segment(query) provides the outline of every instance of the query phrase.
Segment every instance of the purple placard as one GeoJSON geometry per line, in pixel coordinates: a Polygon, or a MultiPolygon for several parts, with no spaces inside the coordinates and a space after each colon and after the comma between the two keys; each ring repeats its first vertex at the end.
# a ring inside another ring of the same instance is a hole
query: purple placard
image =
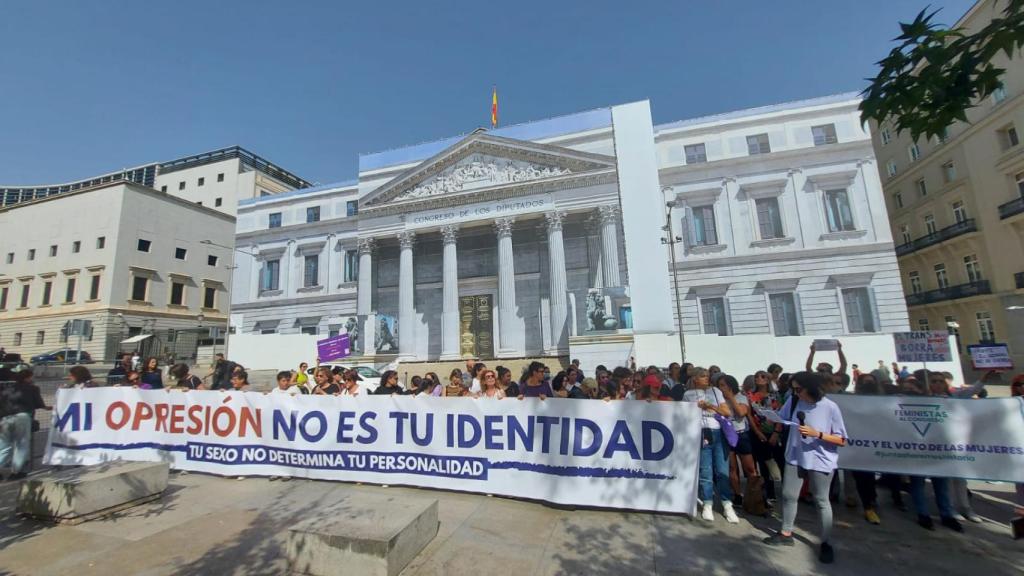
{"type": "Polygon", "coordinates": [[[351,354],[351,347],[349,334],[345,333],[336,336],[317,341],[317,356],[320,361],[330,361],[346,357],[351,354]]]}

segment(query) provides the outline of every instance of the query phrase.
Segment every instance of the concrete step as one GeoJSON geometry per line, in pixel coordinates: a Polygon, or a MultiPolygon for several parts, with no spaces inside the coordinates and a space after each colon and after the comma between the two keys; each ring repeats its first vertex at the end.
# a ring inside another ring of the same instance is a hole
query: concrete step
{"type": "Polygon", "coordinates": [[[20,514],[61,523],[76,524],[104,516],[158,498],[168,486],[169,463],[133,462],[115,461],[97,465],[57,469],[30,475],[21,483],[16,511],[20,514]]]}
{"type": "Polygon", "coordinates": [[[286,550],[289,567],[294,573],[321,576],[343,573],[379,576],[396,576],[419,554],[436,535],[439,527],[437,500],[402,495],[390,496],[375,495],[363,493],[346,497],[344,501],[325,507],[289,529],[286,550]]]}

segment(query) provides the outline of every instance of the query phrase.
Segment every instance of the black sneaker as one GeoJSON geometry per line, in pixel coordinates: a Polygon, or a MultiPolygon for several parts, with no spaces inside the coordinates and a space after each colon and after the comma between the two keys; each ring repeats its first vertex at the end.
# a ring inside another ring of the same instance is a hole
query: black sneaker
{"type": "Polygon", "coordinates": [[[961,533],[964,531],[963,527],[959,521],[952,517],[941,517],[941,524],[946,527],[956,532],[961,533]]]}
{"type": "Polygon", "coordinates": [[[795,545],[793,535],[786,536],[777,531],[776,533],[763,539],[762,542],[768,545],[775,546],[783,546],[792,547],[795,545]]]}
{"type": "Polygon", "coordinates": [[[917,521],[920,526],[928,530],[934,530],[934,525],[933,521],[931,517],[926,515],[919,515],[917,521]]]}
{"type": "Polygon", "coordinates": [[[834,562],[835,556],[834,550],[832,546],[827,542],[823,542],[820,548],[819,559],[821,563],[830,564],[834,562]]]}

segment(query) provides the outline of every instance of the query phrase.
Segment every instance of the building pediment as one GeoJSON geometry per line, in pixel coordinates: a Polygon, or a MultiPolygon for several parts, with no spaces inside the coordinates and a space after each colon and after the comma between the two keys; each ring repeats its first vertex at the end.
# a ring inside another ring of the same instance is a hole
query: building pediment
{"type": "Polygon", "coordinates": [[[437,155],[408,170],[369,194],[361,203],[361,210],[417,204],[430,201],[465,197],[466,202],[484,192],[505,188],[514,190],[516,195],[534,192],[581,177],[614,171],[616,161],[612,157],[573,150],[567,148],[499,137],[480,132],[476,132],[437,155]]]}

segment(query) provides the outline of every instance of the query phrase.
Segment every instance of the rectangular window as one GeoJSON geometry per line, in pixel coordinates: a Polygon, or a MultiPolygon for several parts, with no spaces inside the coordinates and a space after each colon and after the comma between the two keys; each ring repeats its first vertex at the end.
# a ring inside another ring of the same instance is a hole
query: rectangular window
{"type": "Polygon", "coordinates": [[[851,231],[855,229],[847,190],[843,189],[825,190],[826,216],[830,232],[851,231]]]}
{"type": "Polygon", "coordinates": [[[223,182],[224,180],[224,173],[218,173],[217,178],[217,182],[223,182]]]}
{"type": "Polygon", "coordinates": [[[180,180],[178,188],[180,190],[184,190],[185,188],[185,182],[180,180]]]}
{"type": "Polygon", "coordinates": [[[702,246],[705,245],[718,245],[716,225],[714,214],[714,210],[712,206],[705,206],[693,208],[693,239],[694,245],[702,246]]]}
{"type": "Polygon", "coordinates": [[[812,134],[815,146],[819,146],[838,143],[837,142],[836,132],[834,124],[825,124],[827,125],[812,126],[812,134]]]}
{"type": "Polygon", "coordinates": [[[214,287],[206,286],[204,289],[204,294],[203,307],[207,309],[214,309],[216,306],[216,288],[214,287]]]}
{"type": "Polygon", "coordinates": [[[173,305],[180,306],[184,305],[184,295],[185,285],[181,282],[171,282],[170,304],[173,305]]]}
{"type": "Polygon", "coordinates": [[[935,141],[936,145],[940,145],[946,143],[949,136],[948,132],[948,128],[943,128],[939,133],[935,135],[935,141]]]}
{"type": "Polygon", "coordinates": [[[89,299],[92,301],[99,299],[100,279],[100,275],[93,275],[90,279],[90,284],[89,299]]]}
{"type": "Polygon", "coordinates": [[[1019,137],[1015,127],[1011,124],[997,130],[997,135],[1001,149],[1005,151],[1018,145],[1019,143],[1019,137]]]}
{"type": "Polygon", "coordinates": [[[166,193],[167,191],[167,187],[166,185],[162,185],[160,190],[162,191],[160,192],[166,193]]]}
{"type": "Polygon", "coordinates": [[[982,342],[994,342],[995,340],[994,324],[990,313],[985,311],[975,313],[979,333],[979,337],[982,342]]]}
{"type": "Polygon", "coordinates": [[[45,331],[37,331],[35,344],[40,345],[44,344],[45,338],[45,331]]]}
{"type": "Polygon", "coordinates": [[[992,95],[993,104],[998,104],[1004,101],[1007,96],[1005,88],[1002,84],[993,90],[992,95]]]}
{"type": "Polygon", "coordinates": [[[976,254],[970,254],[963,258],[966,273],[968,281],[972,283],[981,281],[983,277],[979,261],[976,254]]]}
{"type": "Polygon", "coordinates": [[[57,245],[51,245],[49,249],[49,256],[52,257],[56,257],[57,253],[57,245]]]}
{"type": "Polygon", "coordinates": [[[222,205],[222,199],[221,197],[217,197],[216,199],[215,197],[215,207],[221,207],[222,205]]]}
{"type": "Polygon", "coordinates": [[[144,239],[138,239],[137,246],[137,251],[148,253],[151,247],[151,241],[144,239]]]}
{"type": "Polygon", "coordinates": [[[304,257],[304,287],[314,287],[319,285],[319,255],[308,255],[304,257]]]}
{"type": "Polygon", "coordinates": [[[925,197],[928,193],[926,183],[923,178],[916,181],[915,184],[920,197],[925,197]]]}
{"type": "Polygon", "coordinates": [[[35,257],[36,251],[35,249],[29,249],[28,252],[28,258],[26,258],[30,261],[34,261],[35,257]]]}
{"type": "Polygon", "coordinates": [[[725,303],[723,298],[709,298],[700,300],[702,314],[705,334],[716,334],[722,336],[728,335],[728,329],[726,317],[725,303]]]}
{"type": "Polygon", "coordinates": [[[320,206],[314,206],[312,207],[307,207],[306,212],[306,223],[314,223],[320,221],[320,206]]]}
{"type": "Polygon", "coordinates": [[[22,333],[18,332],[13,334],[13,345],[16,346],[20,346],[22,343],[22,333]]]}
{"type": "Polygon", "coordinates": [[[908,273],[911,289],[912,294],[918,294],[922,292],[922,286],[920,278],[919,273],[914,271],[908,273]]]}
{"type": "Polygon", "coordinates": [[[768,134],[766,132],[761,134],[754,135],[746,137],[749,155],[766,154],[771,152],[768,134]]]}
{"type": "Polygon", "coordinates": [[[29,299],[30,295],[30,284],[22,284],[22,288],[20,302],[20,308],[28,308],[29,299]]]}
{"type": "Polygon", "coordinates": [[[896,208],[903,208],[904,205],[902,195],[899,191],[893,194],[894,203],[896,208]]]}
{"type": "Polygon", "coordinates": [[[208,265],[211,266],[216,267],[218,264],[219,259],[218,256],[214,255],[208,255],[208,265]]]}
{"type": "Polygon", "coordinates": [[[106,237],[102,236],[97,238],[96,243],[96,248],[99,249],[104,249],[105,247],[105,238],[106,237]]]}
{"type": "Polygon", "coordinates": [[[357,250],[347,250],[345,253],[344,280],[346,282],[353,282],[358,281],[358,276],[359,258],[357,250]]]}
{"type": "Polygon", "coordinates": [[[691,164],[706,163],[707,161],[706,150],[704,142],[699,144],[687,145],[684,146],[684,151],[686,159],[686,164],[691,164]]]}
{"type": "Polygon", "coordinates": [[[923,331],[930,331],[929,322],[927,318],[922,318],[918,320],[918,330],[923,331]]]}
{"type": "Polygon", "coordinates": [[[6,258],[6,263],[9,264],[13,264],[15,255],[12,251],[11,253],[7,253],[6,258]]]}
{"type": "Polygon", "coordinates": [[[868,287],[855,288],[843,289],[842,294],[844,309],[847,317],[848,331],[852,333],[869,333],[878,331],[868,287]]]}
{"type": "Polygon", "coordinates": [[[262,291],[274,291],[279,290],[280,260],[267,260],[264,265],[263,274],[262,291]]]}
{"type": "Polygon", "coordinates": [[[197,186],[200,187],[204,186],[205,182],[205,178],[204,177],[200,177],[197,181],[197,186]]]}
{"type": "Polygon", "coordinates": [[[930,236],[936,234],[936,226],[934,216],[929,214],[924,217],[925,228],[926,230],[926,234],[930,236]]]}
{"type": "Polygon", "coordinates": [[[887,175],[891,178],[896,176],[898,172],[897,167],[895,161],[890,159],[886,164],[887,175]]]}
{"type": "Polygon", "coordinates": [[[944,263],[940,263],[933,266],[936,279],[938,289],[946,289],[949,285],[947,272],[944,263]]]}
{"type": "Polygon", "coordinates": [[[800,329],[795,298],[793,293],[777,293],[769,295],[773,326],[775,336],[793,336],[800,335],[800,329]]]}
{"type": "Polygon", "coordinates": [[[148,278],[141,276],[135,276],[133,279],[131,297],[133,301],[143,302],[147,301],[148,278]]]}
{"type": "Polygon", "coordinates": [[[51,304],[52,296],[52,281],[45,281],[43,287],[43,291],[41,305],[44,306],[48,306],[51,304]]]}
{"type": "Polygon", "coordinates": [[[314,325],[315,326],[304,326],[300,328],[300,333],[307,335],[314,335],[314,336],[318,334],[318,327],[314,325]]]}
{"type": "Polygon", "coordinates": [[[920,159],[920,150],[918,145],[915,143],[908,147],[908,153],[911,163],[915,162],[920,159]]]}
{"type": "Polygon", "coordinates": [[[760,237],[762,240],[778,238],[782,238],[783,234],[780,210],[777,198],[774,197],[770,198],[762,198],[755,201],[760,237]]]}
{"type": "Polygon", "coordinates": [[[891,133],[888,128],[882,128],[880,132],[880,136],[881,140],[883,146],[889,144],[891,141],[891,133]]]}
{"type": "Polygon", "coordinates": [[[346,215],[350,217],[358,214],[358,201],[354,200],[350,200],[352,201],[347,201],[346,206],[346,215]]]}
{"type": "Polygon", "coordinates": [[[281,227],[282,223],[282,213],[271,213],[268,218],[269,220],[268,224],[270,228],[276,228],[281,227]]]}
{"type": "Polygon", "coordinates": [[[9,295],[9,287],[5,286],[2,288],[0,288],[0,310],[7,310],[7,303],[9,295]]]}
{"type": "Polygon", "coordinates": [[[951,161],[942,164],[943,175],[945,182],[949,183],[957,179],[957,173],[955,163],[951,161]]]}
{"type": "Polygon", "coordinates": [[[81,242],[79,241],[74,241],[72,244],[72,253],[79,253],[81,248],[81,242]]]}
{"type": "Polygon", "coordinates": [[[952,203],[952,211],[955,223],[961,223],[967,221],[967,216],[966,209],[962,201],[957,201],[952,203]]]}
{"type": "Polygon", "coordinates": [[[73,303],[75,300],[76,283],[77,284],[76,278],[72,277],[73,278],[68,278],[66,284],[65,303],[73,303]]]}
{"type": "Polygon", "coordinates": [[[187,254],[187,249],[176,246],[174,255],[175,259],[182,260],[186,260],[187,254]]]}
{"type": "MultiPolygon", "coordinates": [[[[1024,172],[1015,174],[1015,180],[1017,191],[1020,197],[1024,198],[1024,172]]],[[[10,258],[13,260],[13,253],[10,258]]]]}

